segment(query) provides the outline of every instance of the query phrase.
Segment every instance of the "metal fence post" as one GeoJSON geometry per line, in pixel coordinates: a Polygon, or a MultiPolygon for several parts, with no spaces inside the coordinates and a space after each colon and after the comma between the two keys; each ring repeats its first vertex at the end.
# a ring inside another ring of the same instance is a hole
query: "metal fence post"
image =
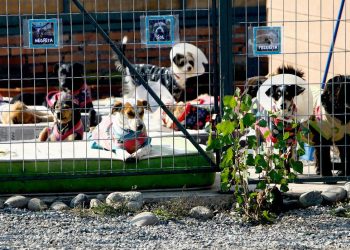
{"type": "Polygon", "coordinates": [[[219,31],[220,43],[219,47],[220,65],[220,72],[221,92],[221,96],[229,95],[233,95],[233,79],[232,46],[232,0],[220,0],[219,3],[220,4],[219,9],[220,12],[219,17],[219,31]]]}

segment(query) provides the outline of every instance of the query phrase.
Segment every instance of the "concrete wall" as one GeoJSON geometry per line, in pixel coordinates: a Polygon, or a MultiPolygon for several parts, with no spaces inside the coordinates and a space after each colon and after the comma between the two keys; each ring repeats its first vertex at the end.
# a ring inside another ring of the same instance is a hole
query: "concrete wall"
{"type": "MultiPolygon", "coordinates": [[[[268,25],[273,26],[283,26],[284,30],[283,54],[269,57],[269,69],[271,73],[279,66],[283,64],[289,64],[297,67],[303,70],[306,74],[306,79],[312,84],[320,84],[324,73],[334,27],[341,1],[335,0],[266,0],[267,10],[267,15],[268,25]]],[[[331,78],[334,74],[350,74],[350,2],[345,5],[342,17],[335,46],[334,53],[327,79],[331,78]]]]}

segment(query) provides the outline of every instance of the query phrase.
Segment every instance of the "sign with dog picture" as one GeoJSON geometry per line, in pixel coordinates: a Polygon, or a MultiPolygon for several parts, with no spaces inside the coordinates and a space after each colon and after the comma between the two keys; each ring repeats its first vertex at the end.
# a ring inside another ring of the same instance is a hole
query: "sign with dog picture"
{"type": "Polygon", "coordinates": [[[179,41],[179,34],[178,15],[160,15],[158,16],[141,16],[141,37],[142,43],[148,46],[171,46],[179,41]]]}
{"type": "Polygon", "coordinates": [[[60,19],[28,19],[30,20],[25,20],[24,25],[24,46],[30,48],[58,48],[60,45],[60,33],[61,35],[60,27],[61,27],[60,23],[60,19]]]}
{"type": "Polygon", "coordinates": [[[261,56],[265,55],[278,54],[282,53],[282,27],[253,27],[253,55],[256,56],[261,56]]]}

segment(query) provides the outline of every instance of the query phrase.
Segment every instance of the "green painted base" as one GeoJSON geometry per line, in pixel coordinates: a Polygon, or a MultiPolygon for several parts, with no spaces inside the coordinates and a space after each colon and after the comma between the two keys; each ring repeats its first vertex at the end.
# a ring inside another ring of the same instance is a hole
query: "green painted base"
{"type": "Polygon", "coordinates": [[[94,176],[80,176],[82,177],[74,176],[62,176],[58,178],[43,178],[37,179],[33,178],[21,179],[10,179],[5,181],[1,181],[0,190],[0,194],[21,193],[41,193],[64,192],[77,192],[100,191],[128,191],[132,190],[180,188],[187,188],[211,186],[215,180],[215,173],[211,172],[205,172],[203,173],[191,173],[169,174],[140,175],[118,176],[110,176],[106,175],[94,176]]]}

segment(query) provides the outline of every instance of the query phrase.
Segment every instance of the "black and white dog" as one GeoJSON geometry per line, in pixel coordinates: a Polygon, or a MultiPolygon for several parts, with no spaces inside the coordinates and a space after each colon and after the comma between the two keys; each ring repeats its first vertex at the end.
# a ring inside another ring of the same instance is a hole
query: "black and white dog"
{"type": "MultiPolygon", "coordinates": [[[[171,67],[161,67],[149,64],[132,64],[135,69],[147,83],[150,88],[158,95],[165,104],[171,104],[180,101],[186,86],[186,80],[192,77],[202,75],[205,71],[205,65],[208,64],[208,60],[202,51],[197,47],[188,43],[179,43],[174,45],[170,52],[171,67]]],[[[118,71],[125,73],[123,94],[125,98],[145,99],[149,101],[150,106],[153,112],[159,105],[147,95],[147,91],[136,77],[131,74],[129,68],[125,67],[119,58],[116,56],[115,66],[118,71]]],[[[124,36],[122,47],[124,51],[127,40],[124,36]]]]}
{"type": "Polygon", "coordinates": [[[288,173],[290,170],[290,159],[297,157],[295,153],[297,144],[296,135],[298,128],[294,126],[293,122],[299,122],[307,119],[312,111],[312,97],[310,101],[308,97],[309,93],[306,90],[306,84],[307,84],[303,78],[303,72],[288,68],[282,68],[277,69],[277,74],[269,77],[267,79],[260,87],[257,93],[257,98],[262,108],[266,111],[272,112],[275,116],[267,119],[269,120],[267,128],[256,125],[256,129],[261,135],[265,135],[267,131],[270,131],[266,140],[268,147],[272,149],[272,145],[282,139],[285,132],[289,132],[289,137],[285,142],[285,147],[279,151],[280,153],[285,155],[285,168],[288,173]],[[293,74],[288,73],[293,71],[293,74]]]}
{"type": "Polygon", "coordinates": [[[332,164],[330,154],[330,147],[335,145],[338,149],[341,162],[339,170],[339,176],[350,175],[350,94],[350,76],[346,75],[339,75],[329,79],[320,97],[318,93],[315,103],[313,116],[310,122],[310,127],[312,134],[312,142],[315,146],[316,172],[322,176],[332,176],[332,164]]]}

